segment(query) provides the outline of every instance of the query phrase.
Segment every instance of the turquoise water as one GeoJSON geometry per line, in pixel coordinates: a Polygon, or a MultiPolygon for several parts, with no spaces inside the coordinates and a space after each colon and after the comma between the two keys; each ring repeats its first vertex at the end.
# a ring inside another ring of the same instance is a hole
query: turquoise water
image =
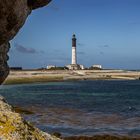
{"type": "Polygon", "coordinates": [[[140,136],[140,81],[115,81],[87,81],[65,82],[43,83],[33,84],[13,85],[1,86],[0,92],[12,105],[24,108],[30,110],[34,112],[34,114],[26,115],[22,115],[28,120],[41,129],[45,131],[52,132],[59,132],[66,136],[71,135],[85,135],[106,134],[124,135],[135,136],[140,136]]]}

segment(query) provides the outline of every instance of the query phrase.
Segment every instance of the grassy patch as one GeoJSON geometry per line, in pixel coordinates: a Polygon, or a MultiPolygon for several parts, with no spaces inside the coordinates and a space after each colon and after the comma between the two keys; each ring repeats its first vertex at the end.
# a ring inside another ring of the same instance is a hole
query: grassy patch
{"type": "Polygon", "coordinates": [[[14,79],[11,78],[7,79],[4,84],[6,85],[9,84],[23,84],[30,83],[45,82],[49,82],[58,81],[62,81],[63,79],[64,78],[59,76],[53,77],[54,76],[50,77],[33,77],[27,78],[29,77],[23,78],[12,78],[14,79]]]}

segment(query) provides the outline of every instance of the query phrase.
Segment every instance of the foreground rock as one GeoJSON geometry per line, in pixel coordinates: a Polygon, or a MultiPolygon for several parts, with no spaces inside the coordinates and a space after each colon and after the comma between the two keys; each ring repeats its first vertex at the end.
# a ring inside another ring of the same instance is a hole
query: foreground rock
{"type": "MultiPolygon", "coordinates": [[[[7,54],[10,47],[10,45],[9,41],[17,34],[20,29],[24,24],[28,16],[34,8],[35,9],[46,5],[52,0],[0,0],[0,85],[5,79],[9,73],[9,68],[7,62],[8,58],[7,54]]],[[[21,114],[16,113],[13,108],[9,105],[7,103],[3,97],[0,97],[0,140],[57,140],[57,138],[45,133],[34,127],[23,119],[20,115],[21,114]]]]}
{"type": "Polygon", "coordinates": [[[9,50],[10,46],[10,44],[8,43],[4,43],[4,44],[0,46],[0,83],[2,83],[8,75],[9,73],[9,68],[7,62],[9,58],[7,54],[9,50]]]}
{"type": "Polygon", "coordinates": [[[31,12],[33,8],[34,9],[47,5],[51,0],[0,0],[0,45],[1,45],[8,42],[10,40],[17,34],[19,30],[23,25],[24,24],[26,19],[31,12]]]}
{"type": "Polygon", "coordinates": [[[41,131],[33,126],[29,123],[24,120],[19,114],[14,111],[13,107],[8,104],[3,97],[0,96],[0,139],[3,140],[60,140],[54,136],[52,136],[46,133],[41,131]]]}
{"type": "Polygon", "coordinates": [[[7,55],[8,50],[6,49],[10,47],[9,41],[14,38],[14,37],[18,32],[20,29],[24,24],[28,16],[31,12],[31,11],[40,7],[42,7],[48,4],[51,0],[0,0],[0,84],[4,81],[7,76],[9,72],[9,69],[7,63],[8,58],[7,55]]]}

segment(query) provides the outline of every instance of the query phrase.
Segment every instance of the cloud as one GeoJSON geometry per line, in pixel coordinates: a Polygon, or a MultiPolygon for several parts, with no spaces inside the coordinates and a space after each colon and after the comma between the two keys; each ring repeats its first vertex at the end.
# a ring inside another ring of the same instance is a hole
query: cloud
{"type": "Polygon", "coordinates": [[[39,53],[36,49],[28,47],[27,49],[25,46],[15,43],[17,44],[14,45],[16,50],[17,51],[21,53],[30,54],[35,54],[39,53]]]}
{"type": "Polygon", "coordinates": [[[98,47],[103,48],[109,48],[110,46],[106,44],[105,45],[101,45],[98,47]]]}

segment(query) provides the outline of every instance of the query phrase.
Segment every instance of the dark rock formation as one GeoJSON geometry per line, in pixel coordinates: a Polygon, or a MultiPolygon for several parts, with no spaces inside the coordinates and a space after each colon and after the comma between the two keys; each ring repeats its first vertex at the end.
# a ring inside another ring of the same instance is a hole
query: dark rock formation
{"type": "Polygon", "coordinates": [[[31,12],[33,8],[34,9],[47,5],[51,0],[0,0],[0,83],[2,83],[4,79],[5,79],[8,74],[8,70],[7,59],[8,58],[6,54],[9,47],[10,46],[8,42],[17,34],[19,30],[24,24],[26,19],[31,12]]]}
{"type": "MultiPolygon", "coordinates": [[[[35,9],[46,5],[51,1],[49,0],[0,0],[0,84],[4,81],[7,76],[9,72],[9,68],[7,64],[7,62],[8,58],[7,53],[10,47],[9,40],[10,40],[16,35],[19,30],[23,25],[26,19],[33,9],[35,9]]],[[[41,131],[33,126],[29,123],[24,120],[19,114],[15,112],[13,107],[8,104],[3,97],[0,97],[0,140],[59,140],[59,139],[55,137],[41,131]]]]}
{"type": "Polygon", "coordinates": [[[28,6],[29,6],[33,9],[40,8],[38,7],[43,7],[43,6],[48,4],[51,0],[28,0],[28,6]]]}
{"type": "Polygon", "coordinates": [[[0,83],[2,83],[8,75],[9,73],[9,68],[7,62],[7,61],[9,58],[7,54],[8,50],[9,52],[10,44],[8,43],[4,43],[4,44],[0,46],[0,83]]]}
{"type": "Polygon", "coordinates": [[[52,0],[0,0],[0,45],[7,42],[13,38],[17,33],[19,30],[23,25],[27,17],[31,12],[32,9],[35,9],[46,5],[52,0]]]}

